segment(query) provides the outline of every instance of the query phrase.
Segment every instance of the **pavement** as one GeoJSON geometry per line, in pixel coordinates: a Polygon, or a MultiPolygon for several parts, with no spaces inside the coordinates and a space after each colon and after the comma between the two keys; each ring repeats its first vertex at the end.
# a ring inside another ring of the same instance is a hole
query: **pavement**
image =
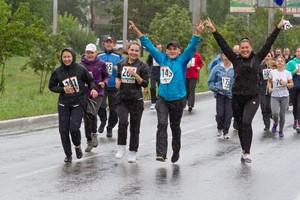
{"type": "MultiPolygon", "coordinates": [[[[58,114],[56,113],[57,114],[53,114],[38,116],[30,117],[14,119],[8,120],[0,121],[0,135],[17,134],[25,133],[48,128],[57,127],[58,127],[58,114]]],[[[195,101],[198,101],[203,98],[213,97],[213,92],[209,91],[207,92],[196,93],[195,101]]],[[[149,108],[151,104],[151,100],[147,100],[144,102],[145,108],[149,108]]]]}

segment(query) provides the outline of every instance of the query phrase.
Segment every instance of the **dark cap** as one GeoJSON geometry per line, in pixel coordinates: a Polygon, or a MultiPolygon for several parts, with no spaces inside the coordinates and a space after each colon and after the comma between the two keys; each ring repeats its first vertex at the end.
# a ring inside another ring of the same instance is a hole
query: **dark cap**
{"type": "Polygon", "coordinates": [[[105,41],[109,40],[113,42],[113,40],[111,36],[108,36],[104,38],[104,42],[107,42],[105,41]]]}
{"type": "Polygon", "coordinates": [[[176,42],[174,41],[172,41],[167,44],[167,50],[171,44],[172,45],[180,49],[180,45],[176,42]]]}

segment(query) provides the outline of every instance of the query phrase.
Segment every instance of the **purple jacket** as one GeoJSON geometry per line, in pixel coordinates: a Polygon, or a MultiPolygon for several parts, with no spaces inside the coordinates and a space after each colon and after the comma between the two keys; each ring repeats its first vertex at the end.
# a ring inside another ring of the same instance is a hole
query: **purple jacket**
{"type": "MultiPolygon", "coordinates": [[[[104,95],[104,91],[99,84],[99,82],[104,82],[105,84],[105,88],[108,83],[109,79],[109,75],[107,71],[106,64],[102,61],[96,56],[95,60],[91,62],[88,61],[85,55],[82,55],[80,63],[81,64],[87,69],[94,79],[95,85],[99,96],[103,96],[104,95]]],[[[90,91],[87,87],[87,94],[88,96],[90,95],[90,91]]]]}

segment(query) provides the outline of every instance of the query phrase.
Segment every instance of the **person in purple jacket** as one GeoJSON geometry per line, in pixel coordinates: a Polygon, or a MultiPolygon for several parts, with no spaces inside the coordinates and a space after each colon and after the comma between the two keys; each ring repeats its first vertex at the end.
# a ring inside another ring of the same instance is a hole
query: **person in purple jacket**
{"type": "MultiPolygon", "coordinates": [[[[97,52],[96,45],[95,45],[91,43],[86,46],[85,53],[82,57],[81,60],[80,64],[81,64],[87,69],[94,79],[97,92],[98,92],[98,97],[97,97],[92,100],[95,100],[97,104],[97,109],[98,111],[101,104],[104,93],[104,89],[108,83],[109,79],[109,75],[106,66],[106,64],[97,57],[97,52]]],[[[97,131],[97,118],[93,120],[90,119],[86,116],[84,116],[85,133],[87,140],[87,147],[85,150],[86,152],[90,152],[93,148],[98,146],[97,131]]],[[[90,94],[89,90],[86,94],[90,94]]]]}

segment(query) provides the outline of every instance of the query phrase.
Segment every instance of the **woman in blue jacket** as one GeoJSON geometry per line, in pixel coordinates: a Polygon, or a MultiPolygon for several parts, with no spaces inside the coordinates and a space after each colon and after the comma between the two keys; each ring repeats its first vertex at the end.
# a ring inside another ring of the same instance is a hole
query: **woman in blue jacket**
{"type": "Polygon", "coordinates": [[[226,56],[222,52],[221,54],[222,62],[217,65],[212,71],[208,80],[208,85],[209,89],[213,92],[216,99],[216,109],[217,115],[216,113],[217,129],[217,136],[219,137],[223,134],[224,139],[230,139],[228,132],[230,127],[232,116],[232,107],[231,103],[232,93],[232,87],[234,79],[234,72],[232,64],[226,56]]]}
{"type": "Polygon", "coordinates": [[[196,52],[200,39],[200,35],[204,28],[204,25],[201,21],[196,28],[196,31],[185,51],[181,53],[180,46],[177,42],[173,41],[168,43],[166,47],[166,54],[162,53],[156,48],[154,46],[148,38],[141,33],[131,20],[130,23],[129,29],[134,30],[143,45],[150,53],[153,58],[157,61],[160,66],[160,84],[158,90],[158,99],[155,106],[157,113],[158,123],[158,127],[156,139],[156,161],[165,161],[167,153],[167,142],[168,138],[167,134],[168,120],[168,116],[170,119],[170,125],[172,132],[172,144],[173,154],[171,160],[174,164],[179,158],[179,153],[181,145],[181,131],[180,124],[185,104],[186,91],[185,80],[187,64],[196,52]]]}

